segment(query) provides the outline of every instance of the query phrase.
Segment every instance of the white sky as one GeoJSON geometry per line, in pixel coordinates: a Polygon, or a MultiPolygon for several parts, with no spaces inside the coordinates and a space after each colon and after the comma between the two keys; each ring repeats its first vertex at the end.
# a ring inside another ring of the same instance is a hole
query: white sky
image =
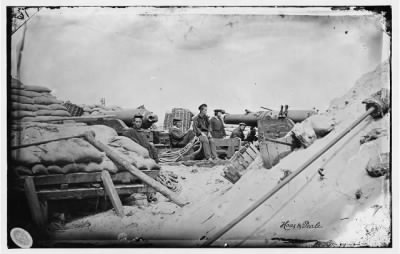
{"type": "MultiPolygon", "coordinates": [[[[259,110],[261,106],[277,109],[282,104],[288,104],[291,108],[308,109],[315,107],[323,110],[329,105],[329,101],[347,92],[361,75],[372,70],[389,56],[389,38],[382,30],[381,17],[372,15],[351,16],[253,15],[192,14],[167,9],[157,10],[157,16],[151,10],[142,15],[134,8],[122,9],[100,8],[69,8],[55,10],[43,9],[28,22],[21,68],[21,81],[27,84],[48,86],[61,99],[80,104],[98,103],[105,96],[107,105],[117,105],[127,108],[133,108],[143,104],[158,115],[162,123],[165,112],[175,107],[188,108],[196,113],[199,104],[208,103],[209,109],[222,108],[231,113],[242,113],[244,109],[259,110]]],[[[15,73],[15,55],[22,33],[21,28],[12,38],[13,75],[15,73]]]]}

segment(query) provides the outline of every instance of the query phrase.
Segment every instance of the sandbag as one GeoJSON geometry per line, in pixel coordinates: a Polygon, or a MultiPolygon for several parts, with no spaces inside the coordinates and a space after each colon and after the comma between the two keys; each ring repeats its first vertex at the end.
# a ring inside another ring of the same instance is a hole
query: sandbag
{"type": "Polygon", "coordinates": [[[32,175],[32,173],[31,169],[25,166],[24,166],[19,165],[15,167],[15,171],[18,176],[31,175],[32,175]]]}
{"type": "MultiPolygon", "coordinates": [[[[34,104],[38,109],[39,110],[51,110],[49,106],[47,105],[38,104],[34,104]]],[[[52,103],[51,105],[53,105],[52,103]]]]}
{"type": "Polygon", "coordinates": [[[36,116],[35,112],[29,111],[17,110],[19,111],[13,111],[11,112],[11,116],[16,119],[20,119],[26,117],[34,117],[36,116]]]}
{"type": "Polygon", "coordinates": [[[63,116],[68,117],[70,117],[71,116],[69,112],[65,110],[53,110],[52,112],[51,110],[51,115],[54,116],[65,117],[63,116]]]}
{"type": "Polygon", "coordinates": [[[40,154],[40,158],[43,164],[48,165],[56,165],[63,166],[67,164],[76,163],[88,163],[92,162],[101,163],[103,159],[104,154],[100,152],[95,148],[85,141],[79,138],[74,138],[72,139],[53,142],[42,145],[44,151],[40,154]]]}
{"type": "Polygon", "coordinates": [[[34,104],[41,104],[45,105],[56,104],[62,104],[62,101],[59,100],[55,98],[48,96],[42,96],[38,97],[34,97],[33,100],[34,104]]]}
{"type": "MultiPolygon", "coordinates": [[[[14,102],[18,102],[24,104],[34,104],[34,100],[31,98],[25,96],[15,95],[11,95],[11,100],[14,102]]],[[[35,98],[39,98],[41,97],[37,97],[35,98]]]]}
{"type": "Polygon", "coordinates": [[[41,93],[31,91],[27,91],[23,89],[11,89],[11,94],[13,94],[23,96],[30,97],[30,98],[43,96],[43,94],[41,93]]]}
{"type": "Polygon", "coordinates": [[[64,174],[64,172],[61,167],[60,167],[56,165],[51,165],[47,167],[48,173],[51,174],[64,174]]]}
{"type": "Polygon", "coordinates": [[[64,174],[80,172],[85,172],[86,164],[82,163],[71,163],[62,167],[62,172],[63,170],[64,174]]]}
{"type": "Polygon", "coordinates": [[[118,168],[107,156],[99,166],[102,170],[106,170],[110,172],[111,173],[116,173],[118,172],[118,168]]]}
{"type": "Polygon", "coordinates": [[[11,151],[11,156],[12,160],[13,160],[19,164],[30,167],[31,166],[35,164],[37,164],[41,162],[40,155],[43,151],[36,146],[32,146],[30,147],[23,148],[19,149],[16,149],[11,151]]]}
{"type": "Polygon", "coordinates": [[[25,104],[16,102],[12,102],[12,110],[16,110],[33,111],[37,111],[38,109],[39,108],[35,105],[31,104],[25,104]]]}
{"type": "Polygon", "coordinates": [[[293,133],[297,139],[301,142],[304,147],[308,147],[315,141],[317,137],[315,132],[310,123],[311,122],[301,122],[303,123],[298,123],[292,128],[291,133],[293,133]]]}
{"type": "Polygon", "coordinates": [[[60,104],[51,104],[47,106],[50,110],[62,110],[67,111],[67,108],[64,106],[60,104]]]}
{"type": "Polygon", "coordinates": [[[12,77],[10,85],[12,89],[24,89],[24,85],[18,80],[13,78],[12,77]]]}
{"type": "Polygon", "coordinates": [[[149,158],[144,158],[137,154],[137,153],[125,150],[126,151],[120,151],[119,149],[120,153],[121,157],[122,157],[128,161],[131,164],[137,168],[141,170],[148,170],[155,169],[159,169],[159,167],[158,165],[153,159],[149,158]]]}
{"type": "Polygon", "coordinates": [[[28,85],[24,85],[24,89],[28,91],[31,91],[40,93],[44,92],[46,93],[50,93],[51,91],[50,89],[45,87],[39,86],[28,85]]]}
{"type": "Polygon", "coordinates": [[[110,140],[109,145],[115,147],[117,146],[122,147],[129,151],[131,151],[136,153],[142,157],[147,158],[149,158],[149,154],[148,150],[135,142],[129,138],[124,136],[115,136],[114,138],[110,140]]]}
{"type": "Polygon", "coordinates": [[[35,117],[24,117],[20,119],[21,121],[26,122],[30,122],[35,120],[37,118],[35,117]]]}
{"type": "Polygon", "coordinates": [[[43,109],[36,111],[36,115],[39,116],[50,116],[52,112],[51,110],[46,110],[43,109]]]}
{"type": "Polygon", "coordinates": [[[48,174],[48,172],[47,167],[42,164],[37,164],[32,167],[32,173],[35,175],[44,175],[48,174]]]}
{"type": "Polygon", "coordinates": [[[303,122],[309,122],[314,130],[315,134],[319,137],[323,137],[334,129],[335,124],[334,120],[330,117],[322,115],[312,115],[303,122]]]}
{"type": "Polygon", "coordinates": [[[97,172],[102,171],[102,167],[101,169],[100,164],[96,163],[90,163],[86,165],[84,169],[84,172],[97,172]]]}

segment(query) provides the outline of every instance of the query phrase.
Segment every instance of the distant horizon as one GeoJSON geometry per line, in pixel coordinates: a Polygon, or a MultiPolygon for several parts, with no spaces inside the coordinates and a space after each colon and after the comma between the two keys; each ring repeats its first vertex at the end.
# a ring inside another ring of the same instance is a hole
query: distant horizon
{"type": "MultiPolygon", "coordinates": [[[[213,115],[213,109],[222,108],[231,113],[243,113],[245,109],[260,111],[262,106],[276,110],[282,105],[288,104],[291,109],[317,109],[325,111],[333,99],[343,96],[363,74],[370,72],[389,57],[390,38],[382,29],[381,16],[372,14],[343,16],[277,15],[244,15],[190,14],[160,10],[155,15],[136,13],[134,7],[119,11],[114,9],[87,7],[79,8],[42,9],[27,24],[21,66],[21,81],[26,84],[48,86],[58,98],[77,104],[99,104],[101,98],[106,98],[106,105],[115,105],[125,108],[135,108],[142,105],[159,116],[159,125],[164,121],[165,113],[173,108],[186,108],[196,114],[198,105],[208,103],[209,115],[213,115]]],[[[24,28],[12,36],[12,75],[15,76],[17,54],[24,28]]]]}

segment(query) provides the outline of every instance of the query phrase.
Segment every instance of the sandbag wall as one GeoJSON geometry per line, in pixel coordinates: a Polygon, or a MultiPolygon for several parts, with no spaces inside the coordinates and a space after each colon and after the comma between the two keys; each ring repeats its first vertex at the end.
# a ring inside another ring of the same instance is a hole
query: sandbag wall
{"type": "Polygon", "coordinates": [[[16,79],[12,79],[11,82],[10,96],[11,102],[11,116],[14,121],[21,121],[44,120],[52,119],[62,117],[69,117],[70,115],[66,108],[62,105],[62,101],[57,99],[55,96],[51,95],[51,90],[45,87],[40,86],[36,86],[24,85],[20,81],[16,79]]]}
{"type": "Polygon", "coordinates": [[[121,107],[117,106],[106,106],[99,104],[93,104],[91,105],[81,105],[79,106],[83,108],[83,114],[81,115],[85,116],[94,115],[92,116],[99,115],[105,115],[110,113],[110,111],[121,111],[122,109],[121,107]]]}
{"type": "MultiPolygon", "coordinates": [[[[118,165],[114,164],[106,155],[95,148],[83,138],[74,138],[70,139],[17,149],[11,150],[11,168],[15,169],[16,175],[35,175],[58,174],[65,174],[77,172],[93,172],[107,170],[112,173],[116,173],[123,169],[118,165]]],[[[73,136],[78,135],[87,131],[94,131],[98,140],[108,145],[133,165],[142,170],[159,169],[159,166],[150,158],[147,150],[128,138],[118,136],[114,129],[101,125],[88,126],[82,123],[51,124],[43,123],[24,123],[12,126],[11,139],[11,145],[29,144],[35,142],[73,136]]]]}

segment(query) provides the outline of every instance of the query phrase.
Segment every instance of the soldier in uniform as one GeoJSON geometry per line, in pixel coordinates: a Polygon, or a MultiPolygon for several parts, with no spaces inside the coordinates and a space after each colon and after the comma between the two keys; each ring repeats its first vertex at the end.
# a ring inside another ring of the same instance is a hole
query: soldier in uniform
{"type": "Polygon", "coordinates": [[[213,138],[218,138],[220,139],[225,137],[226,135],[224,123],[222,119],[222,115],[226,112],[223,110],[219,109],[215,109],[214,112],[215,115],[211,118],[210,122],[211,126],[211,134],[213,138]]]}

